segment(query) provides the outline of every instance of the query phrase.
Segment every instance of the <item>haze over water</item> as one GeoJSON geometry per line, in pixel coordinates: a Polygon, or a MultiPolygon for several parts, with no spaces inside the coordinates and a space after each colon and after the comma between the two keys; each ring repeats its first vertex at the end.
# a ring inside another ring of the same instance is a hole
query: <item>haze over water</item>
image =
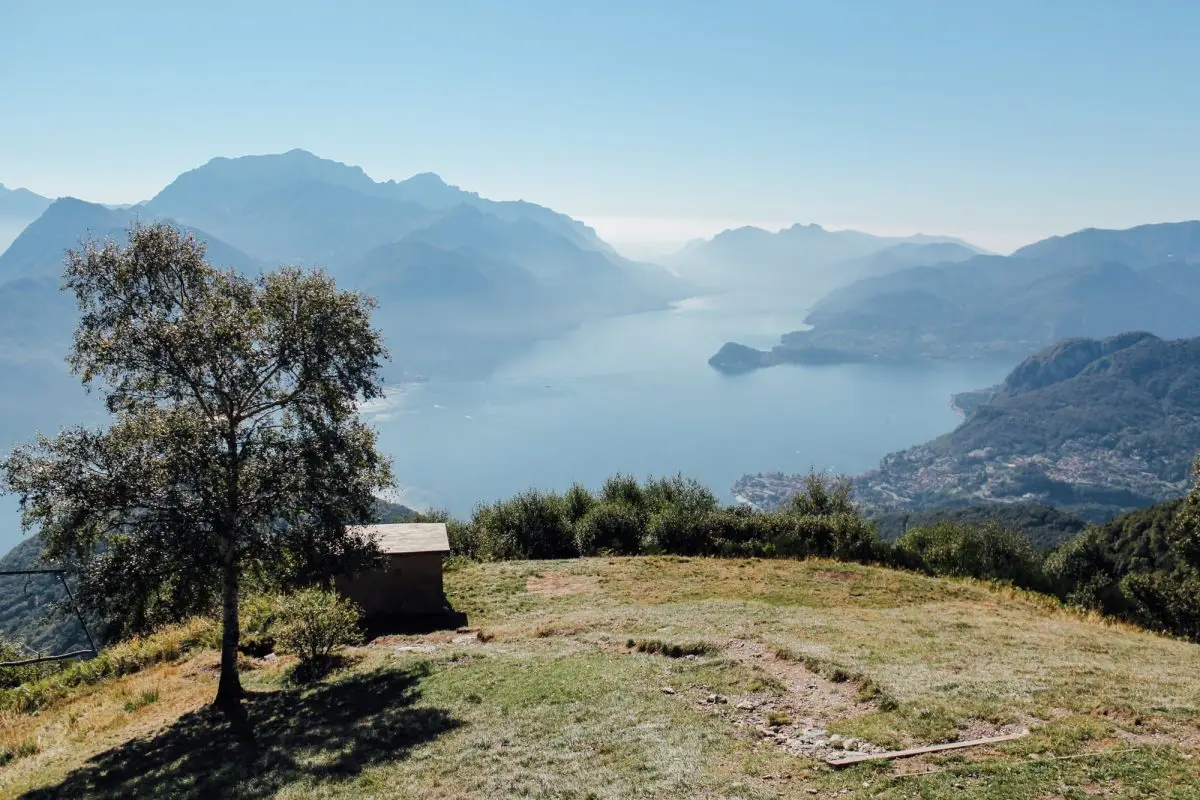
{"type": "Polygon", "coordinates": [[[775,344],[781,331],[798,329],[808,303],[722,295],[685,301],[667,310],[610,319],[536,345],[483,380],[436,381],[399,388],[369,414],[381,433],[381,449],[393,456],[404,503],[467,515],[475,503],[497,499],[531,487],[562,490],[576,480],[594,488],[615,471],[662,475],[679,472],[700,480],[729,502],[731,482],[746,472],[803,471],[813,467],[853,473],[873,468],[882,456],[952,430],[960,420],[947,404],[951,393],[995,384],[1013,367],[1011,363],[937,363],[906,367],[851,365],[811,367],[784,366],[726,377],[707,366],[706,359],[730,338],[761,348],[775,344]]]}

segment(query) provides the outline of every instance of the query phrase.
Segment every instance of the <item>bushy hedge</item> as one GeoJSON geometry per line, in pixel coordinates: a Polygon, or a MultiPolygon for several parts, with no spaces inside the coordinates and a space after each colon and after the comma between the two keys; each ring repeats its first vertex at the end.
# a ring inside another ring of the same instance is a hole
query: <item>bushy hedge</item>
{"type": "Polygon", "coordinates": [[[1004,528],[994,523],[977,526],[954,522],[944,522],[933,526],[913,528],[901,537],[895,545],[898,563],[919,566],[935,574],[1007,581],[1026,588],[1043,588],[1045,584],[1040,557],[1025,534],[1004,528]]]}
{"type": "Polygon", "coordinates": [[[630,475],[616,475],[607,480],[596,494],[576,484],[563,494],[530,490],[509,499],[477,506],[470,522],[458,522],[439,512],[421,518],[447,521],[453,555],[488,560],[563,558],[600,554],[667,554],[707,556],[825,557],[864,562],[890,562],[890,549],[877,536],[850,500],[846,481],[812,474],[798,500],[782,511],[766,513],[740,506],[722,507],[711,491],[695,481],[681,476],[650,478],[642,483],[630,475]]]}
{"type": "Polygon", "coordinates": [[[562,494],[530,490],[510,499],[477,507],[470,521],[459,521],[440,513],[423,517],[447,522],[453,555],[482,560],[565,558],[602,554],[800,558],[819,557],[913,569],[931,574],[994,580],[1053,594],[1068,603],[1114,615],[1157,630],[1200,639],[1200,565],[1192,564],[1200,555],[1200,499],[1186,506],[1178,502],[1130,514],[1107,525],[1090,528],[1046,555],[1022,531],[994,522],[949,521],[913,528],[893,544],[882,540],[854,502],[847,479],[811,473],[796,496],[778,511],[762,512],[742,506],[723,507],[709,489],[681,476],[639,480],[629,475],[614,475],[595,493],[577,484],[562,494]],[[1192,520],[1176,526],[1177,512],[1189,511],[1192,520]]]}

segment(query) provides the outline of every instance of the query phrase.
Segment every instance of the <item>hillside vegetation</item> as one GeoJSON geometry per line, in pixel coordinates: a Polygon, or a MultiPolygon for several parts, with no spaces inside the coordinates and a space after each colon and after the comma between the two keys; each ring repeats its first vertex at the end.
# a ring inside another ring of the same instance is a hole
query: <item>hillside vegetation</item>
{"type": "Polygon", "coordinates": [[[911,528],[927,527],[947,522],[975,526],[994,524],[1006,529],[1019,531],[1026,535],[1034,546],[1042,550],[1050,550],[1074,538],[1088,527],[1088,523],[1078,517],[1055,508],[1029,503],[990,503],[963,507],[920,511],[902,511],[870,514],[869,520],[882,540],[894,542],[911,528]]]}
{"type": "Polygon", "coordinates": [[[19,754],[0,770],[0,795],[5,797],[356,798],[393,797],[827,797],[1022,798],[1097,794],[1187,799],[1200,791],[1194,759],[1200,755],[1200,649],[1058,608],[1033,595],[897,571],[818,560],[800,562],[652,557],[465,564],[447,572],[448,598],[470,619],[470,631],[383,638],[349,652],[350,667],[307,687],[288,683],[290,658],[247,660],[248,711],[258,729],[255,747],[240,747],[206,705],[216,684],[215,651],[181,649],[173,660],[79,690],[38,715],[4,713],[0,744],[19,754]],[[1002,745],[834,771],[820,759],[837,751],[833,736],[854,739],[853,747],[897,747],[1025,729],[1032,735],[1002,745]],[[674,658],[653,652],[656,640],[700,655],[674,658]]]}

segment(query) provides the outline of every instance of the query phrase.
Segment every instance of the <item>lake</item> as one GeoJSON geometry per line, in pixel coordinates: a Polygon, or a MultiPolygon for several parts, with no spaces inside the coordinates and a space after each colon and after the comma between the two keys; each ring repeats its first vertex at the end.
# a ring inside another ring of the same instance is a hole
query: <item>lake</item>
{"type": "Polygon", "coordinates": [[[706,360],[729,339],[767,349],[783,332],[798,329],[807,304],[725,295],[684,301],[667,310],[605,320],[534,346],[482,380],[438,381],[400,387],[369,409],[383,449],[393,456],[403,502],[420,507],[437,507],[465,517],[475,503],[504,497],[530,487],[561,490],[576,481],[593,488],[618,470],[643,476],[681,473],[702,481],[728,502],[733,481],[744,473],[764,471],[802,472],[810,467],[852,473],[874,468],[882,456],[952,430],[961,419],[948,405],[951,393],[996,384],[1014,365],[1010,363],[940,363],[905,367],[872,365],[780,366],[733,377],[711,370],[706,360]]]}
{"type": "MultiPolygon", "coordinates": [[[[776,343],[781,333],[801,327],[806,303],[725,295],[684,301],[669,309],[605,320],[531,347],[481,380],[439,380],[401,386],[367,411],[379,431],[381,448],[394,457],[401,501],[423,508],[438,507],[466,517],[476,503],[505,497],[530,487],[563,490],[576,480],[594,489],[615,472],[664,475],[681,472],[706,484],[728,502],[733,481],[748,471],[804,472],[810,467],[852,473],[873,468],[884,454],[922,442],[952,429],[960,420],[948,405],[951,393],[992,385],[1005,376],[1014,364],[942,363],[905,367],[872,365],[780,366],[736,376],[723,375],[707,366],[707,359],[729,339],[766,349],[776,343]]],[[[1,407],[4,449],[39,428],[52,431],[67,419],[103,424],[98,408],[81,415],[82,392],[60,365],[53,370],[4,371],[4,377],[26,387],[37,402],[1,407]]],[[[20,541],[14,497],[0,497],[0,553],[20,541]]]]}

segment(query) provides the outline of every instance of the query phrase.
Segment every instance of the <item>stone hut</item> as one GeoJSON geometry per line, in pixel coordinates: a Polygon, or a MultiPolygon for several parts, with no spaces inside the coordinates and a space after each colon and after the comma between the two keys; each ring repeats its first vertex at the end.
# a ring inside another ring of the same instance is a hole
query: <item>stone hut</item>
{"type": "Polygon", "coordinates": [[[450,551],[445,523],[403,523],[363,526],[363,530],[374,538],[383,554],[383,566],[360,573],[351,578],[339,578],[336,582],[337,590],[361,606],[366,617],[378,619],[441,616],[452,612],[444,596],[442,560],[450,551]]]}

